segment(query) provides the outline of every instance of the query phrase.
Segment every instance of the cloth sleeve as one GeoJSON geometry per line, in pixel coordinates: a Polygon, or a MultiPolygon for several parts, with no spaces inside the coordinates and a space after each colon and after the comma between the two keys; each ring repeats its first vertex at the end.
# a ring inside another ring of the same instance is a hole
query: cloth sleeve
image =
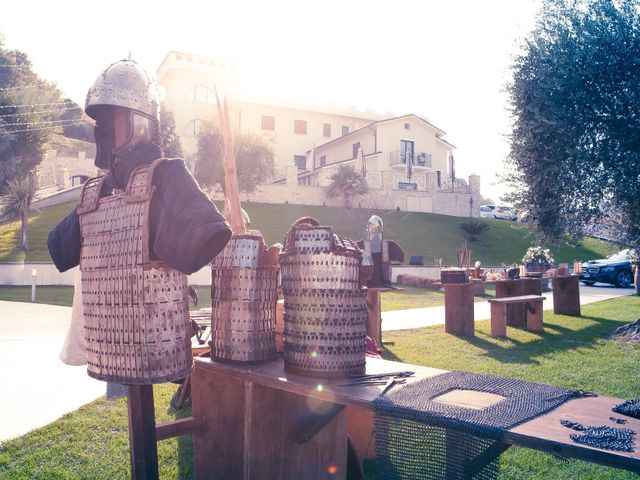
{"type": "Polygon", "coordinates": [[[79,218],[77,212],[77,206],[55,226],[48,235],[47,244],[52,259],[56,267],[61,273],[79,265],[81,241],[79,218]]]}
{"type": "Polygon", "coordinates": [[[157,168],[154,177],[155,192],[152,198],[150,208],[150,244],[152,256],[164,262],[171,267],[186,274],[191,274],[211,262],[216,255],[221,252],[228,242],[232,233],[229,225],[213,203],[199,187],[182,159],[173,159],[162,162],[157,168]]]}

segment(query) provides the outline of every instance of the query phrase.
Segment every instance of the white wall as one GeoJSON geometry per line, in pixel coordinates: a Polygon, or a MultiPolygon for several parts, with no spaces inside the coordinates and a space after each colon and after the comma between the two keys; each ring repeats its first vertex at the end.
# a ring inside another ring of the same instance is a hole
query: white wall
{"type": "MultiPolygon", "coordinates": [[[[6,263],[0,264],[0,285],[32,285],[32,269],[37,269],[36,285],[73,285],[75,276],[78,269],[77,267],[61,274],[53,263],[43,263],[10,264],[6,263]]],[[[189,284],[194,285],[210,285],[211,281],[210,266],[206,266],[188,277],[189,284]]]]}

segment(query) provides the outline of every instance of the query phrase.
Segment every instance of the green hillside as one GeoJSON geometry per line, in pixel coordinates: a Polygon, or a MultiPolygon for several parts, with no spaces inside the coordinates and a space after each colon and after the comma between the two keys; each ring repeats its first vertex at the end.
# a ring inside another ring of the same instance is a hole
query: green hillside
{"type": "MultiPolygon", "coordinates": [[[[294,205],[277,205],[248,203],[243,206],[250,216],[253,228],[260,230],[269,244],[281,242],[291,223],[303,216],[314,216],[324,225],[333,225],[336,234],[357,240],[363,237],[367,219],[373,214],[379,215],[384,221],[384,237],[397,241],[404,249],[408,258],[412,255],[423,255],[426,264],[434,263],[434,258],[442,258],[446,264],[456,263],[456,249],[464,242],[465,234],[459,228],[460,223],[468,219],[434,214],[294,205]]],[[[480,219],[490,225],[490,230],[482,234],[478,242],[468,245],[472,252],[472,261],[479,260],[485,265],[509,264],[520,261],[524,253],[533,240],[533,235],[526,226],[513,222],[489,219],[480,219]]],[[[34,212],[30,218],[30,251],[26,257],[27,261],[50,261],[46,243],[47,232],[74,207],[72,202],[34,212]]],[[[601,257],[617,250],[616,246],[591,238],[586,238],[580,247],[571,247],[565,244],[551,247],[557,262],[571,262],[575,259],[585,260],[601,257]]],[[[0,262],[24,260],[24,255],[17,253],[19,234],[19,223],[0,224],[0,262]]]]}

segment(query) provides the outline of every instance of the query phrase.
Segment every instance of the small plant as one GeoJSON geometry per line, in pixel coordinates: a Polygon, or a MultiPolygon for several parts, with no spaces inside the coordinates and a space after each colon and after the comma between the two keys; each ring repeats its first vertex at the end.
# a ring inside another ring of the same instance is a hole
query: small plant
{"type": "Polygon", "coordinates": [[[468,240],[472,242],[476,242],[479,235],[489,230],[491,227],[487,224],[480,221],[474,220],[461,223],[459,227],[468,235],[468,240]]]}
{"type": "Polygon", "coordinates": [[[542,265],[548,267],[554,264],[555,260],[551,254],[550,250],[541,246],[531,246],[527,251],[521,261],[526,264],[535,264],[542,265]]]}

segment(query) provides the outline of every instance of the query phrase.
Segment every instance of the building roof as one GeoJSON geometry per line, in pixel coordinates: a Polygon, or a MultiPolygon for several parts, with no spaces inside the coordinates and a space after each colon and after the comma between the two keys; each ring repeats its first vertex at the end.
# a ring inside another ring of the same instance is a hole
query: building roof
{"type": "MultiPolygon", "coordinates": [[[[381,124],[396,121],[407,118],[412,117],[432,128],[436,131],[436,138],[451,147],[456,149],[456,147],[439,136],[447,134],[445,132],[421,117],[414,114],[406,114],[406,115],[395,117],[385,119],[373,122],[365,126],[355,130],[346,135],[337,138],[315,147],[316,150],[339,141],[344,140],[368,128],[374,128],[381,124]]],[[[310,153],[312,149],[308,149],[306,153],[310,153]]]]}

